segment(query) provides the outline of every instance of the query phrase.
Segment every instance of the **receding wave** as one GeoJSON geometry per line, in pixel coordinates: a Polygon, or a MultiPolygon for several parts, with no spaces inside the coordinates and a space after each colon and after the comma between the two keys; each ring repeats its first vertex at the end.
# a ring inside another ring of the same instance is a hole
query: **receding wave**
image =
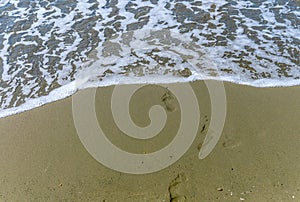
{"type": "Polygon", "coordinates": [[[300,84],[300,2],[296,0],[251,0],[247,1],[221,0],[210,1],[178,0],[152,0],[148,1],[138,0],[109,0],[105,1],[89,0],[70,0],[66,1],[60,0],[0,0],[0,117],[6,116],[36,107],[71,95],[79,89],[94,86],[104,86],[118,84],[141,83],[161,83],[184,82],[207,79],[221,80],[259,87],[292,86],[300,84]]]}

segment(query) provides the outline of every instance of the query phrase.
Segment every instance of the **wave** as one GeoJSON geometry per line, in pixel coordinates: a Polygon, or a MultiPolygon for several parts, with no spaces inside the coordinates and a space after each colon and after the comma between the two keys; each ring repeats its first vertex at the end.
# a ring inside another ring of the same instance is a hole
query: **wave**
{"type": "Polygon", "coordinates": [[[270,87],[300,85],[300,2],[295,0],[283,1],[275,0],[253,1],[232,1],[227,0],[205,1],[173,0],[98,1],[94,0],[80,1],[35,1],[21,0],[7,1],[1,0],[0,5],[0,108],[0,118],[37,107],[50,102],[70,96],[78,90],[90,87],[138,83],[169,83],[211,79],[259,87],[270,87]]]}

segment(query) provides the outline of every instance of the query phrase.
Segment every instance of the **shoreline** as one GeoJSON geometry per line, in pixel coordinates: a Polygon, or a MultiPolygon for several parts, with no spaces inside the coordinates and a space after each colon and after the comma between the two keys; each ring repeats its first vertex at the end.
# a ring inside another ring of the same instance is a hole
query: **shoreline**
{"type": "MultiPolygon", "coordinates": [[[[191,83],[207,81],[213,81],[227,83],[234,85],[238,85],[248,87],[259,88],[257,89],[264,88],[284,88],[295,87],[300,86],[300,83],[294,83],[293,81],[285,82],[280,82],[276,79],[273,81],[277,84],[272,86],[272,81],[270,84],[270,79],[261,79],[251,82],[252,83],[246,82],[241,82],[233,81],[229,79],[220,78],[215,80],[215,77],[208,78],[192,78],[192,80],[187,79],[183,77],[179,77],[171,82],[151,82],[152,77],[149,77],[150,81],[146,80],[141,82],[141,80],[136,81],[132,80],[125,84],[112,83],[108,83],[100,86],[92,83],[88,85],[78,89],[74,81],[71,82],[52,91],[48,95],[41,97],[31,99],[19,106],[5,109],[0,112],[0,119],[20,114],[36,108],[42,107],[49,104],[71,97],[79,91],[91,88],[102,88],[113,87],[117,85],[137,85],[141,84],[146,85],[177,84],[187,83],[191,83]],[[46,99],[50,99],[50,101],[42,101],[46,99]],[[67,96],[60,96],[63,94],[67,94],[67,96]],[[262,83],[268,83],[264,85],[262,83]],[[34,105],[34,107],[31,106],[34,105]]],[[[161,78],[164,79],[164,77],[161,78]]]]}
{"type": "MultiPolygon", "coordinates": [[[[141,201],[145,200],[156,201],[170,201],[170,197],[181,199],[186,197],[186,201],[239,201],[243,199],[253,201],[296,201],[300,196],[300,176],[297,171],[300,170],[300,140],[299,136],[300,128],[298,122],[300,115],[300,86],[269,88],[260,88],[224,82],[227,96],[227,116],[224,129],[220,140],[210,155],[203,160],[198,160],[199,147],[203,141],[205,135],[199,131],[196,138],[186,154],[174,164],[167,168],[158,172],[145,175],[133,175],[121,173],[110,169],[97,162],[85,149],[78,137],[72,117],[72,96],[17,114],[0,119],[0,159],[2,163],[0,169],[0,200],[6,201],[31,200],[36,201],[71,200],[141,201]]],[[[103,107],[110,103],[108,99],[113,87],[98,88],[96,100],[104,98],[104,104],[97,106],[99,117],[103,113],[102,122],[104,129],[112,134],[110,138],[115,145],[138,152],[144,149],[151,151],[167,144],[172,137],[173,124],[178,123],[175,117],[170,121],[169,126],[166,130],[166,136],[161,135],[148,144],[139,143],[140,147],[132,148],[137,142],[130,143],[125,137],[118,137],[118,130],[106,119],[110,112],[103,107]]],[[[212,113],[205,106],[209,101],[209,97],[203,81],[196,81],[191,83],[198,98],[202,122],[204,116],[212,113]]],[[[155,93],[160,92],[151,84],[146,94],[142,92],[134,98],[132,106],[138,107],[133,112],[137,114],[142,107],[141,103],[151,105],[149,97],[159,98],[155,93]]],[[[141,124],[147,123],[148,119],[142,118],[141,124]]]]}

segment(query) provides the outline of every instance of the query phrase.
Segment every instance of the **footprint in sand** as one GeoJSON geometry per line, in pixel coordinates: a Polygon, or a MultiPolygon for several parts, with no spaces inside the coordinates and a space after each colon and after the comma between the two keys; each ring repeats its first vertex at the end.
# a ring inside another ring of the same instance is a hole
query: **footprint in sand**
{"type": "Polygon", "coordinates": [[[161,98],[161,99],[165,106],[167,110],[167,111],[172,112],[176,111],[176,100],[173,94],[166,88],[166,92],[161,98]]]}
{"type": "Polygon", "coordinates": [[[186,200],[186,198],[185,193],[187,192],[186,188],[184,184],[188,179],[186,177],[183,173],[180,173],[170,184],[169,188],[170,200],[172,202],[185,202],[186,200]]]}

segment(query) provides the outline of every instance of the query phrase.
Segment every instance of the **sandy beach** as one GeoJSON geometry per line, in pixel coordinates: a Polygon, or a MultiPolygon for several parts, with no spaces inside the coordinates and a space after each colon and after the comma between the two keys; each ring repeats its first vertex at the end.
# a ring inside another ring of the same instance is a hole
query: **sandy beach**
{"type": "MultiPolygon", "coordinates": [[[[300,126],[299,122],[300,114],[300,86],[279,88],[257,88],[229,83],[225,83],[227,99],[227,116],[224,129],[220,140],[211,154],[203,160],[198,160],[198,153],[205,136],[205,125],[206,117],[210,117],[209,96],[203,80],[191,84],[197,96],[201,113],[201,120],[199,124],[199,130],[193,144],[182,158],[174,164],[167,168],[158,172],[142,175],[126,174],[109,169],[98,162],[86,151],[77,134],[72,115],[72,97],[49,104],[23,113],[0,119],[0,201],[180,201],[254,201],[258,202],[279,201],[300,201],[300,126]]],[[[161,134],[146,143],[140,140],[131,140],[124,136],[120,136],[117,127],[112,122],[112,117],[109,106],[109,100],[113,87],[97,88],[96,103],[102,103],[96,107],[99,123],[107,133],[112,143],[127,151],[139,153],[155,151],[168,143],[172,138],[173,131],[177,129],[179,122],[178,111],[174,112],[161,134]]],[[[151,84],[143,91],[137,93],[131,103],[133,118],[139,125],[146,125],[149,121],[142,106],[149,106],[154,103],[158,103],[163,89],[151,84]]]]}

